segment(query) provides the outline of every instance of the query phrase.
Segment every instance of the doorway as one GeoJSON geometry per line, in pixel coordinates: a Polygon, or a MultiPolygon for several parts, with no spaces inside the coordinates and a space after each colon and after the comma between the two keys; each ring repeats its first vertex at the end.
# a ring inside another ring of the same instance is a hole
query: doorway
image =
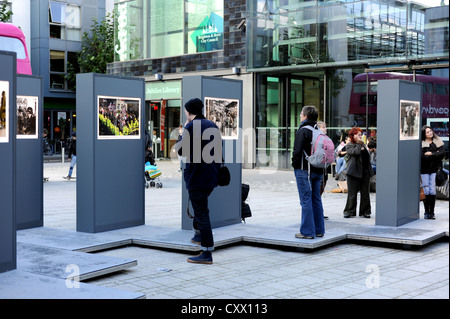
{"type": "Polygon", "coordinates": [[[167,157],[177,157],[175,153],[171,149],[178,139],[180,122],[180,109],[181,101],[177,99],[178,100],[156,100],[147,102],[145,116],[146,130],[151,134],[153,145],[153,151],[156,158],[167,157]]]}
{"type": "Polygon", "coordinates": [[[324,119],[324,75],[323,71],[316,71],[312,72],[294,73],[277,75],[261,74],[257,76],[256,119],[256,130],[257,146],[256,150],[257,156],[257,166],[262,167],[291,168],[291,160],[293,147],[295,138],[295,134],[300,124],[299,114],[303,106],[308,105],[313,105],[317,107],[319,111],[319,118],[324,119]]]}

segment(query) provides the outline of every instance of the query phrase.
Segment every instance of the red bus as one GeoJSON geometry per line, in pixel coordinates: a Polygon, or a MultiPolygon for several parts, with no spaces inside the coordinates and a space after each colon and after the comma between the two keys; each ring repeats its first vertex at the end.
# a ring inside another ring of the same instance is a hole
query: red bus
{"type": "Polygon", "coordinates": [[[414,79],[414,75],[401,73],[392,72],[390,73],[369,73],[359,74],[354,77],[350,99],[349,114],[355,114],[366,115],[366,105],[368,100],[368,113],[372,114],[376,113],[377,103],[377,81],[384,79],[398,79],[419,82],[423,83],[422,114],[422,118],[449,118],[449,78],[416,74],[414,79]],[[366,91],[368,86],[369,92],[366,91]]]}
{"type": "Polygon", "coordinates": [[[26,46],[25,37],[21,29],[12,24],[0,22],[0,50],[16,52],[17,56],[17,73],[31,75],[32,73],[31,65],[29,57],[26,46]]]}

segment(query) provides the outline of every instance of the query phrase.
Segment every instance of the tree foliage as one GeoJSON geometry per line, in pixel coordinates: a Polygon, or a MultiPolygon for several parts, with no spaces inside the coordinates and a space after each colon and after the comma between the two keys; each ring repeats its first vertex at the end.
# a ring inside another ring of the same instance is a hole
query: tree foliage
{"type": "Polygon", "coordinates": [[[1,5],[0,3],[0,22],[5,22],[9,21],[13,13],[11,12],[13,11],[8,10],[6,3],[2,3],[1,5]]]}
{"type": "Polygon", "coordinates": [[[91,26],[89,32],[84,32],[82,38],[82,46],[81,51],[77,53],[77,57],[75,61],[68,61],[67,66],[67,78],[69,81],[69,87],[75,88],[76,73],[106,73],[107,64],[114,61],[114,14],[108,13],[105,18],[100,21],[98,19],[94,18],[91,26]]]}

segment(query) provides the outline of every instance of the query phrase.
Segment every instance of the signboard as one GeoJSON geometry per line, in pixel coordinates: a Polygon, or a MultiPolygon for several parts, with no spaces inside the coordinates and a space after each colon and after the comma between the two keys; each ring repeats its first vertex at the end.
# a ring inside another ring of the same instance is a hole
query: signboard
{"type": "MultiPolygon", "coordinates": [[[[165,123],[166,109],[167,101],[165,100],[163,100],[161,104],[160,124],[160,137],[161,141],[165,141],[165,123]]],[[[164,144],[165,144],[164,142],[160,144],[161,146],[161,151],[164,151],[164,144]]]]}
{"type": "Polygon", "coordinates": [[[145,96],[146,100],[174,99],[181,99],[181,81],[165,81],[163,82],[150,82],[146,83],[145,88],[145,96]]]}
{"type": "Polygon", "coordinates": [[[223,49],[223,18],[213,12],[211,12],[210,16],[205,17],[204,19],[195,31],[191,34],[191,39],[196,46],[198,52],[204,52],[223,49]]]}
{"type": "Polygon", "coordinates": [[[427,125],[431,127],[435,134],[439,136],[443,141],[449,141],[449,119],[447,118],[428,118],[427,121],[427,125]]]}

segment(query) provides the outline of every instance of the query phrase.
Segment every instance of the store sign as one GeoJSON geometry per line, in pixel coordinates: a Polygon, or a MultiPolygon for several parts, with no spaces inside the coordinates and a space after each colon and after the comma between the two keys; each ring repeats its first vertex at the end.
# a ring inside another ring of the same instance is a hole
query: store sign
{"type": "Polygon", "coordinates": [[[181,99],[181,81],[171,81],[169,82],[152,82],[146,83],[145,90],[145,99],[148,100],[171,99],[181,99]]]}
{"type": "Polygon", "coordinates": [[[193,33],[190,37],[196,46],[198,52],[204,52],[223,49],[223,18],[213,12],[212,12],[210,16],[205,18],[199,26],[193,33]]]}

